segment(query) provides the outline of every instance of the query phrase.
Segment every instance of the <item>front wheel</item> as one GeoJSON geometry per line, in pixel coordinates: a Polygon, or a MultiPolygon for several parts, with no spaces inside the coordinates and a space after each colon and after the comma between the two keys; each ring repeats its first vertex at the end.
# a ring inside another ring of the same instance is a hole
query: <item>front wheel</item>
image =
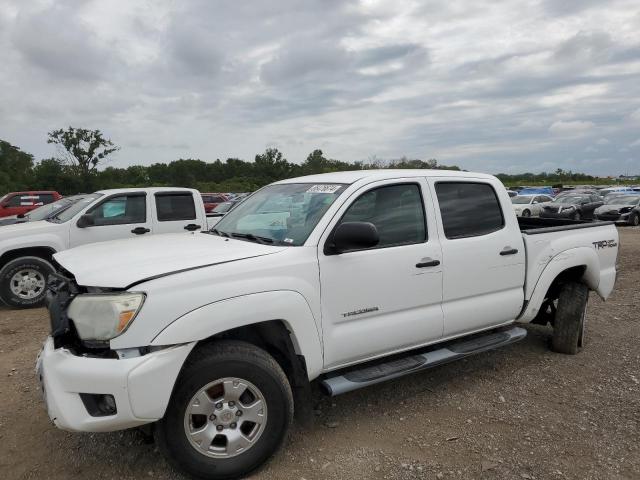
{"type": "Polygon", "coordinates": [[[636,212],[633,212],[629,219],[629,224],[632,226],[636,226],[636,227],[640,225],[640,214],[636,212]]]}
{"type": "Polygon", "coordinates": [[[559,296],[553,325],[552,348],[555,352],[569,354],[577,354],[584,345],[586,322],[586,310],[588,301],[589,289],[585,284],[576,282],[569,282],[562,286],[559,296]]]}
{"type": "Polygon", "coordinates": [[[8,306],[16,308],[28,308],[41,306],[44,302],[46,294],[47,280],[50,274],[55,271],[51,264],[42,258],[29,256],[17,258],[7,263],[0,271],[0,297],[8,306]]]}
{"type": "Polygon", "coordinates": [[[522,212],[522,216],[526,218],[530,217],[531,216],[531,212],[529,210],[525,210],[522,212]]]}
{"type": "Polygon", "coordinates": [[[574,214],[573,219],[574,220],[578,221],[582,219],[582,216],[580,212],[578,211],[574,214]]]}
{"type": "Polygon", "coordinates": [[[245,342],[223,341],[200,348],[190,357],[177,383],[165,416],[157,425],[156,436],[159,445],[173,465],[192,476],[203,479],[216,480],[242,477],[259,467],[279,448],[285,437],[293,417],[293,396],[287,377],[277,362],[265,351],[245,342]]]}

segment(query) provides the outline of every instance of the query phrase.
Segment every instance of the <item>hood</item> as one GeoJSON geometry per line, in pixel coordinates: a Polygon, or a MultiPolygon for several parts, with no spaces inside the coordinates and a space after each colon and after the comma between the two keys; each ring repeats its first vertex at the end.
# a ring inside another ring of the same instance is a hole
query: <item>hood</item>
{"type": "Polygon", "coordinates": [[[17,219],[20,223],[15,223],[8,225],[3,225],[3,227],[0,231],[0,241],[4,238],[9,235],[15,236],[30,235],[49,232],[59,229],[62,224],[45,221],[35,221],[31,222],[25,221],[27,219],[17,219]]]}
{"type": "Polygon", "coordinates": [[[627,208],[632,209],[636,207],[634,205],[614,204],[606,204],[597,208],[596,210],[605,212],[608,211],[619,211],[620,209],[627,208]]]}
{"type": "Polygon", "coordinates": [[[9,216],[0,218],[0,226],[9,225],[20,223],[25,223],[27,220],[24,218],[19,218],[15,215],[11,216],[9,216]]]}
{"type": "Polygon", "coordinates": [[[55,260],[74,276],[78,284],[84,286],[115,288],[127,288],[133,284],[159,277],[194,269],[276,253],[290,247],[282,247],[265,245],[200,233],[176,233],[89,244],[54,254],[55,260]]]}

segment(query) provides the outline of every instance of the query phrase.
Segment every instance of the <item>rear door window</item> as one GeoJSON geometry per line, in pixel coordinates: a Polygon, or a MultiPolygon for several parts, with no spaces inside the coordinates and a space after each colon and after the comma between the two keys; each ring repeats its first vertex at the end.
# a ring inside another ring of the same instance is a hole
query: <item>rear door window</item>
{"type": "Polygon", "coordinates": [[[171,221],[192,220],[196,219],[196,213],[195,204],[193,196],[189,191],[185,193],[160,193],[155,195],[158,219],[160,222],[171,221]]]}
{"type": "Polygon", "coordinates": [[[491,185],[484,183],[462,182],[438,182],[435,186],[436,193],[439,205],[445,236],[449,239],[453,239],[485,235],[502,229],[505,225],[501,207],[496,193],[491,185]]]}

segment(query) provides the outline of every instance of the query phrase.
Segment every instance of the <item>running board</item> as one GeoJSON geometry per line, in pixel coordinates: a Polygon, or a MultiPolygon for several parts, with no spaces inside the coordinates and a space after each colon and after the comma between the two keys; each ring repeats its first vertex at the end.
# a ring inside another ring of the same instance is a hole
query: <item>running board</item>
{"type": "Polygon", "coordinates": [[[528,334],[524,328],[514,327],[507,330],[488,334],[481,334],[473,337],[446,343],[444,347],[420,353],[412,352],[404,356],[396,356],[391,360],[385,359],[328,375],[319,382],[329,395],[334,396],[413,373],[457,360],[478,353],[505,346],[523,339],[528,334]]]}

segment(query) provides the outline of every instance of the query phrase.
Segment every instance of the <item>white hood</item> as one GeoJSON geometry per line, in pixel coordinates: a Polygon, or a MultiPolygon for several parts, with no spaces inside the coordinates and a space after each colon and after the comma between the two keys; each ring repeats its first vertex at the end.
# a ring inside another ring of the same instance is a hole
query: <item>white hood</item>
{"type": "Polygon", "coordinates": [[[116,288],[125,288],[135,283],[156,277],[202,267],[276,253],[290,247],[281,247],[258,244],[246,241],[223,238],[218,236],[200,233],[191,234],[177,233],[89,244],[55,254],[54,259],[73,275],[79,285],[86,286],[116,288]]]}

